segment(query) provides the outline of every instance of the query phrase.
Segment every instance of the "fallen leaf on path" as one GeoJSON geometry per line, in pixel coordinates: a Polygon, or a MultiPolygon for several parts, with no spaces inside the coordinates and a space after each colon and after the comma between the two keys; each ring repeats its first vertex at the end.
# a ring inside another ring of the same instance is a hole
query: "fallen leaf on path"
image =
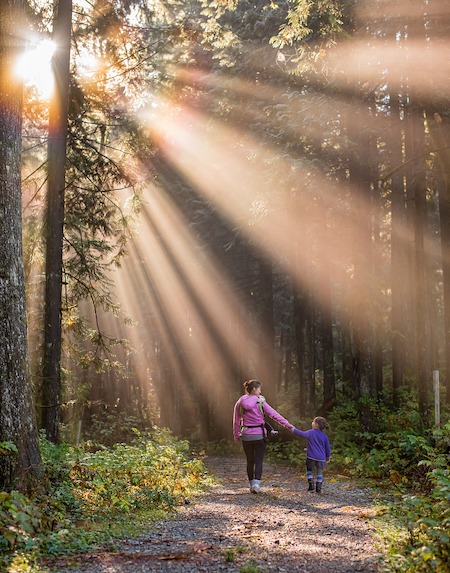
{"type": "Polygon", "coordinates": [[[359,518],[371,518],[376,517],[377,514],[375,510],[366,510],[368,511],[361,512],[356,516],[359,518]]]}

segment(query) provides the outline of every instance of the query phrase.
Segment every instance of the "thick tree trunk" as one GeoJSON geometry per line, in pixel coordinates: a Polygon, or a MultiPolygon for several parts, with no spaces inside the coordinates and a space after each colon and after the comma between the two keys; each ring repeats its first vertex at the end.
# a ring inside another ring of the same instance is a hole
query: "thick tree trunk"
{"type": "Polygon", "coordinates": [[[42,408],[42,424],[46,431],[48,439],[56,443],[59,441],[61,386],[60,372],[62,327],[61,322],[62,288],[62,265],[66,152],[70,71],[70,52],[72,5],[72,0],[60,0],[54,26],[54,38],[57,48],[53,62],[55,82],[55,91],[50,107],[48,153],[48,187],[46,225],[46,270],[43,376],[42,408]]]}
{"type": "Polygon", "coordinates": [[[16,456],[0,455],[0,488],[20,487],[26,489],[37,484],[43,474],[29,380],[27,376],[27,349],[25,295],[22,248],[21,193],[21,134],[22,86],[13,75],[14,62],[23,46],[16,32],[25,28],[19,25],[23,15],[24,2],[11,0],[3,2],[0,22],[0,253],[0,442],[11,442],[17,447],[16,456]]]}

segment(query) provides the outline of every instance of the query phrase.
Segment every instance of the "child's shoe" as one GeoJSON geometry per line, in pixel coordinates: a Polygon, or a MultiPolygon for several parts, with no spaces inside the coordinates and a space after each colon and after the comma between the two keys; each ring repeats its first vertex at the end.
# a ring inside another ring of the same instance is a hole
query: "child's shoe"
{"type": "Polygon", "coordinates": [[[322,490],[322,484],[321,482],[317,482],[316,485],[316,493],[321,494],[322,490]]]}
{"type": "Polygon", "coordinates": [[[308,490],[306,491],[310,492],[313,492],[314,490],[314,481],[311,479],[309,479],[308,482],[308,490]]]}

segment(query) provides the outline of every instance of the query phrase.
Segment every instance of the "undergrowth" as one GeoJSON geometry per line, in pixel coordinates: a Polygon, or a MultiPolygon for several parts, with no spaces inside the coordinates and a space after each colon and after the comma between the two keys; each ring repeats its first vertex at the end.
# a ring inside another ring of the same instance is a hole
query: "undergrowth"
{"type": "MultiPolygon", "coordinates": [[[[377,402],[365,399],[358,409],[353,402],[336,408],[328,419],[331,424],[330,438],[332,447],[332,461],[326,473],[337,471],[352,478],[371,480],[384,499],[383,504],[387,507],[381,520],[377,520],[377,529],[384,556],[380,566],[382,571],[400,573],[448,573],[450,569],[450,421],[438,430],[424,430],[414,400],[408,400],[400,410],[394,412],[377,402]]],[[[270,444],[269,454],[274,460],[286,462],[303,468],[305,459],[305,440],[290,440],[270,444]]],[[[298,425],[304,429],[310,428],[310,420],[298,425]]]]}
{"type": "Polygon", "coordinates": [[[41,447],[45,468],[45,494],[26,496],[18,491],[0,492],[0,570],[12,573],[38,571],[43,557],[62,556],[88,551],[100,545],[113,544],[116,538],[126,535],[137,535],[152,521],[168,514],[204,488],[210,482],[201,459],[191,457],[189,443],[177,439],[167,430],[156,430],[149,434],[137,434],[132,444],[117,444],[108,448],[90,443],[76,447],[65,444],[56,446],[42,438],[41,447]]]}
{"type": "MultiPolygon", "coordinates": [[[[26,496],[16,491],[0,492],[0,569],[9,573],[39,573],[43,557],[63,556],[87,551],[99,546],[113,546],[118,537],[139,535],[150,522],[165,516],[210,482],[199,452],[193,456],[188,442],[176,439],[168,430],[158,430],[151,433],[137,433],[132,443],[107,447],[90,443],[77,447],[64,444],[56,446],[42,439],[41,447],[45,465],[45,494],[26,496]]],[[[373,480],[386,508],[382,517],[374,520],[383,555],[379,571],[397,573],[450,572],[450,421],[439,430],[424,430],[414,401],[406,402],[403,408],[395,412],[384,406],[366,399],[358,408],[352,403],[337,407],[329,418],[332,461],[326,474],[337,471],[353,478],[373,480]]],[[[305,441],[293,438],[290,432],[280,432],[279,440],[269,443],[269,458],[303,468],[305,457],[305,441]]],[[[221,442],[208,446],[209,453],[222,453],[227,444],[221,442]]],[[[15,454],[9,443],[0,444],[1,455],[15,454]]],[[[311,420],[296,424],[303,429],[310,427],[311,420]]],[[[245,566],[253,570],[254,563],[245,566]]]]}

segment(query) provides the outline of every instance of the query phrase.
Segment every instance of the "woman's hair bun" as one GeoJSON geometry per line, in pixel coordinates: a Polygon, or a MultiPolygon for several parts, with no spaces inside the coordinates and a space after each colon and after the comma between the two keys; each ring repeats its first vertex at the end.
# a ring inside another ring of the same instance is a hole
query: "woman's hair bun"
{"type": "Polygon", "coordinates": [[[253,389],[258,387],[262,385],[261,384],[257,379],[251,379],[244,382],[244,388],[247,393],[251,393],[253,389]]]}

